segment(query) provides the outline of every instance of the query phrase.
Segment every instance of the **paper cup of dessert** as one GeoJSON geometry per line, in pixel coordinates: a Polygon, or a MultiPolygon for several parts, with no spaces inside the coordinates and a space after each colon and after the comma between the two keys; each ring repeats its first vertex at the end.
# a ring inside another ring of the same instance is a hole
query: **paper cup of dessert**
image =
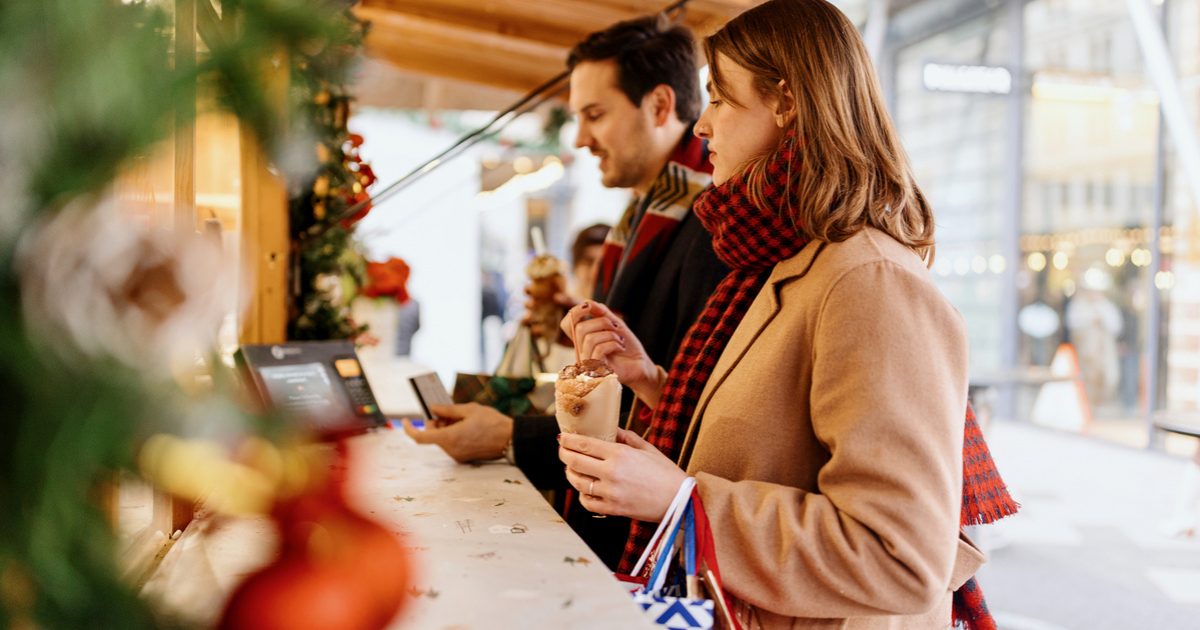
{"type": "Polygon", "coordinates": [[[608,441],[615,441],[620,415],[621,387],[616,375],[600,360],[589,359],[563,368],[559,373],[555,386],[555,415],[562,432],[585,435],[608,441]]]}

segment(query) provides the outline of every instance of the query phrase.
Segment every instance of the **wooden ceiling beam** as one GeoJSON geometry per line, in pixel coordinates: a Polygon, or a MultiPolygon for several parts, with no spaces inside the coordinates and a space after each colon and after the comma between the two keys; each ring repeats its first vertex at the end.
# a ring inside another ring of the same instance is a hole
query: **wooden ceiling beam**
{"type": "Polygon", "coordinates": [[[491,32],[508,37],[569,48],[586,36],[589,31],[542,20],[521,19],[515,16],[495,15],[479,11],[478,4],[473,7],[458,6],[422,0],[361,0],[360,10],[366,8],[390,11],[408,16],[432,20],[459,27],[481,32],[491,32]]]}
{"type": "Polygon", "coordinates": [[[467,54],[478,51],[496,55],[511,55],[517,58],[528,58],[541,60],[554,59],[560,64],[565,62],[567,47],[531,40],[511,37],[492,31],[485,31],[425,18],[406,15],[391,11],[368,7],[355,8],[355,14],[373,25],[368,31],[367,42],[369,47],[372,39],[378,39],[385,35],[390,38],[405,37],[425,43],[440,44],[456,48],[456,52],[467,54]]]}
{"type": "MultiPolygon", "coordinates": [[[[421,13],[436,19],[440,15],[454,15],[480,23],[487,22],[509,24],[514,28],[522,26],[528,29],[555,29],[584,35],[617,21],[638,15],[643,12],[632,12],[589,0],[426,0],[415,3],[402,0],[363,0],[364,8],[381,8],[400,13],[414,4],[424,5],[421,13]]],[[[569,47],[574,42],[558,42],[558,44],[569,47]]]]}
{"type": "MultiPolygon", "coordinates": [[[[481,32],[488,32],[513,38],[569,48],[590,33],[620,21],[654,13],[669,4],[664,0],[361,0],[356,12],[380,14],[391,13],[481,32]]],[[[691,0],[684,10],[684,22],[690,26],[709,25],[715,20],[725,21],[748,8],[760,4],[763,0],[691,0]]]]}
{"type": "Polygon", "coordinates": [[[448,78],[523,93],[531,90],[553,76],[516,68],[497,60],[476,59],[453,56],[439,51],[419,50],[403,47],[397,50],[385,45],[371,51],[372,57],[385,61],[398,68],[415,74],[438,78],[448,78]]]}
{"type": "MultiPolygon", "coordinates": [[[[439,76],[523,92],[537,86],[563,69],[569,48],[592,32],[626,19],[654,13],[670,3],[666,0],[361,0],[354,13],[373,24],[366,39],[367,54],[401,69],[428,76],[439,76]]],[[[682,20],[700,36],[708,35],[731,17],[762,0],[690,0],[682,20]]]]}
{"type": "Polygon", "coordinates": [[[722,16],[727,20],[750,8],[761,4],[766,0],[690,0],[687,6],[687,10],[695,11],[712,15],[722,16]]]}
{"type": "Polygon", "coordinates": [[[386,61],[399,68],[424,75],[445,77],[524,92],[548,80],[563,69],[566,49],[525,42],[514,42],[493,33],[488,41],[477,34],[454,28],[433,28],[413,18],[394,16],[388,19],[375,21],[366,41],[366,51],[369,56],[386,61]]]}
{"type": "MultiPolygon", "coordinates": [[[[763,2],[765,0],[690,0],[683,8],[686,22],[706,22],[715,17],[726,21],[747,9],[763,2]]],[[[673,3],[668,0],[590,0],[594,4],[603,5],[630,15],[648,15],[662,10],[673,3]]]]}

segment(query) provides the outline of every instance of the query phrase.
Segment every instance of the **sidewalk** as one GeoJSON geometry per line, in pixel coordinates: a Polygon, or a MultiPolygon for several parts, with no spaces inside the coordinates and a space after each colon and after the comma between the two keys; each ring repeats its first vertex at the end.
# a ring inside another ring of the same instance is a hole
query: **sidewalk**
{"type": "Polygon", "coordinates": [[[1097,439],[1008,422],[996,422],[990,425],[987,438],[1002,474],[1023,508],[1019,514],[990,527],[981,537],[981,544],[991,548],[989,561],[978,577],[1001,630],[1200,629],[1200,539],[1174,540],[1160,533],[1158,526],[1168,515],[1185,458],[1108,444],[1097,439]]]}

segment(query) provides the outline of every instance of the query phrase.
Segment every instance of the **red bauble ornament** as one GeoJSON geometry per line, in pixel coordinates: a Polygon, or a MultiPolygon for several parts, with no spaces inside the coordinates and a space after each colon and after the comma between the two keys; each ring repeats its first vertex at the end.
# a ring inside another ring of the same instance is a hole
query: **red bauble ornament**
{"type": "Polygon", "coordinates": [[[400,611],[406,601],[410,580],[410,566],[406,551],[398,535],[351,509],[344,496],[346,454],[345,445],[338,443],[338,458],[323,484],[299,496],[279,503],[272,513],[281,537],[280,554],[272,563],[249,577],[239,586],[228,601],[219,626],[224,630],[375,630],[385,628],[400,611]]]}

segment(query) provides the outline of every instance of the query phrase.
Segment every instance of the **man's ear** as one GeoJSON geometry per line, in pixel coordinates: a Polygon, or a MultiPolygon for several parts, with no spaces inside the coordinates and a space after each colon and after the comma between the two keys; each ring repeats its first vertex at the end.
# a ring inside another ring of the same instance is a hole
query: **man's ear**
{"type": "Polygon", "coordinates": [[[794,119],[796,115],[796,105],[794,95],[785,80],[781,79],[777,84],[778,90],[778,97],[776,105],[775,118],[775,122],[780,128],[784,128],[790,124],[794,119]]]}
{"type": "Polygon", "coordinates": [[[659,84],[646,94],[643,99],[643,103],[648,105],[652,114],[655,125],[660,126],[666,124],[670,117],[675,112],[676,96],[673,89],[669,86],[665,84],[659,84]]]}

